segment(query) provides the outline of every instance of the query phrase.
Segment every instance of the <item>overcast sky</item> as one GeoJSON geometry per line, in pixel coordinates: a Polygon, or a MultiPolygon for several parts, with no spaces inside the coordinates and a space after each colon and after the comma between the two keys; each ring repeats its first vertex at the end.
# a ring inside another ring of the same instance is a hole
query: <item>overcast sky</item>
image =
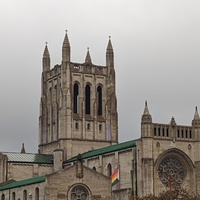
{"type": "Polygon", "coordinates": [[[178,125],[190,125],[193,118],[195,105],[200,107],[200,30],[200,0],[67,0],[1,0],[0,11],[0,67],[1,71],[0,86],[1,99],[0,104],[0,151],[20,151],[23,141],[27,152],[37,152],[38,134],[38,126],[41,72],[42,68],[42,55],[44,50],[45,42],[48,42],[52,66],[61,63],[61,50],[66,28],[71,46],[71,57],[73,62],[83,63],[86,55],[87,47],[89,47],[93,64],[105,65],[105,54],[109,35],[111,38],[115,55],[115,61],[119,123],[119,136],[120,142],[140,138],[140,123],[146,99],[154,122],[163,123],[168,123],[173,115],[178,125]]]}

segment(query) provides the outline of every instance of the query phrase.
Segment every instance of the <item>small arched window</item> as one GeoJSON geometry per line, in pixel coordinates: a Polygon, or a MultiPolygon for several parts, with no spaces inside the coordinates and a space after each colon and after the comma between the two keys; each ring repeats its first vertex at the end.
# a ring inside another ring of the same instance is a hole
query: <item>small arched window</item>
{"type": "Polygon", "coordinates": [[[98,110],[98,115],[102,115],[102,90],[101,86],[98,86],[97,89],[97,98],[98,102],[97,100],[98,104],[97,105],[98,107],[97,112],[98,110]]]}
{"type": "Polygon", "coordinates": [[[27,190],[24,190],[23,193],[23,200],[27,200],[27,190]]]}
{"type": "Polygon", "coordinates": [[[38,186],[35,190],[35,200],[39,200],[39,189],[38,186]]]}
{"type": "Polygon", "coordinates": [[[96,167],[94,165],[93,170],[96,171],[96,167]]]}
{"type": "Polygon", "coordinates": [[[112,174],[112,167],[110,163],[109,163],[107,167],[107,174],[109,178],[112,174]]]}
{"type": "Polygon", "coordinates": [[[87,123],[87,130],[90,130],[90,123],[87,123]]]}
{"type": "Polygon", "coordinates": [[[77,121],[75,124],[75,129],[78,130],[79,129],[79,125],[77,121]]]}
{"type": "Polygon", "coordinates": [[[73,88],[74,94],[74,113],[78,113],[78,100],[79,90],[78,85],[76,82],[74,85],[74,90],[73,88]]]}
{"type": "Polygon", "coordinates": [[[1,199],[1,200],[5,200],[5,194],[2,194],[1,199]]]}
{"type": "Polygon", "coordinates": [[[91,111],[90,110],[90,86],[88,85],[86,85],[85,92],[85,114],[88,114],[89,115],[91,111]]]}
{"type": "Polygon", "coordinates": [[[16,198],[15,192],[13,192],[12,195],[12,200],[15,200],[16,198]]]}

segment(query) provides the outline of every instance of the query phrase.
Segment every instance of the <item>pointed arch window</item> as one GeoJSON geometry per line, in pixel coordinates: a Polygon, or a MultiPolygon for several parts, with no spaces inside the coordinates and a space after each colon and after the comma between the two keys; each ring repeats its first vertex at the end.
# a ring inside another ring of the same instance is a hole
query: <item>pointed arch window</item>
{"type": "Polygon", "coordinates": [[[39,200],[39,189],[38,186],[35,190],[35,200],[39,200]]]}
{"type": "Polygon", "coordinates": [[[74,113],[78,113],[78,102],[79,88],[77,83],[75,83],[74,86],[73,90],[74,92],[74,107],[73,105],[74,109],[74,113]]]}
{"type": "Polygon", "coordinates": [[[86,85],[85,92],[85,114],[91,115],[90,114],[91,110],[90,109],[90,95],[91,97],[90,92],[90,86],[88,85],[86,85]]]}
{"type": "Polygon", "coordinates": [[[16,195],[14,191],[12,194],[12,200],[15,200],[16,199],[16,195]]]}
{"type": "Polygon", "coordinates": [[[97,112],[98,110],[98,115],[102,115],[102,88],[103,87],[99,86],[97,88],[97,100],[98,104],[97,105],[98,107],[97,112]]]}
{"type": "Polygon", "coordinates": [[[112,174],[112,165],[109,163],[107,167],[107,174],[109,178],[112,174]]]}
{"type": "Polygon", "coordinates": [[[23,193],[23,200],[27,200],[27,190],[24,190],[23,193]]]}
{"type": "Polygon", "coordinates": [[[94,165],[93,170],[96,171],[96,167],[94,165]]]}
{"type": "Polygon", "coordinates": [[[2,194],[1,199],[1,200],[5,200],[5,194],[2,194]]]}

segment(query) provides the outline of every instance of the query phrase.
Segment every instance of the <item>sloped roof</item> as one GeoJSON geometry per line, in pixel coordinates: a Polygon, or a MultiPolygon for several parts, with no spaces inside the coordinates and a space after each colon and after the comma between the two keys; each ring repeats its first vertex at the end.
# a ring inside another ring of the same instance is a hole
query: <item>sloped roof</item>
{"type": "Polygon", "coordinates": [[[32,178],[31,178],[19,181],[15,181],[11,183],[5,184],[7,185],[0,186],[0,191],[9,189],[23,186],[28,185],[34,184],[37,183],[43,182],[47,179],[46,178],[45,176],[40,176],[32,178]]]}
{"type": "Polygon", "coordinates": [[[5,152],[1,152],[8,157],[8,162],[26,163],[30,163],[43,164],[53,164],[53,155],[47,154],[41,154],[25,153],[19,153],[5,152]]]}
{"type": "MultiPolygon", "coordinates": [[[[98,149],[93,150],[86,152],[82,154],[82,158],[85,159],[92,157],[101,155],[117,151],[125,149],[131,148],[135,146],[136,146],[136,145],[134,140],[130,140],[130,141],[125,142],[114,145],[109,146],[98,149]]],[[[68,160],[64,161],[64,163],[69,163],[77,160],[77,156],[75,157],[74,157],[68,160]]]]}

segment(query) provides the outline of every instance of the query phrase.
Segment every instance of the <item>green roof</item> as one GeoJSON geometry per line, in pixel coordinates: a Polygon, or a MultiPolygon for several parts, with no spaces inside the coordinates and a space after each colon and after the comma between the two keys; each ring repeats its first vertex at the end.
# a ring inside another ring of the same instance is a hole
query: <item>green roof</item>
{"type": "Polygon", "coordinates": [[[32,178],[31,178],[19,181],[15,181],[11,183],[5,184],[7,185],[0,186],[0,191],[9,189],[23,186],[28,185],[34,184],[37,183],[43,182],[47,179],[46,178],[45,176],[40,176],[32,178]]]}
{"type": "MultiPolygon", "coordinates": [[[[98,149],[93,150],[83,153],[82,156],[83,159],[87,159],[88,158],[97,156],[109,153],[121,150],[131,148],[135,146],[135,141],[134,140],[130,140],[130,141],[125,142],[114,145],[109,146],[98,149]]],[[[75,157],[74,157],[66,161],[63,162],[65,163],[69,163],[77,160],[77,156],[75,157]]]]}
{"type": "Polygon", "coordinates": [[[30,163],[45,164],[53,164],[53,155],[47,154],[41,154],[25,153],[17,153],[5,152],[1,152],[8,157],[8,162],[26,163],[30,163]]]}

